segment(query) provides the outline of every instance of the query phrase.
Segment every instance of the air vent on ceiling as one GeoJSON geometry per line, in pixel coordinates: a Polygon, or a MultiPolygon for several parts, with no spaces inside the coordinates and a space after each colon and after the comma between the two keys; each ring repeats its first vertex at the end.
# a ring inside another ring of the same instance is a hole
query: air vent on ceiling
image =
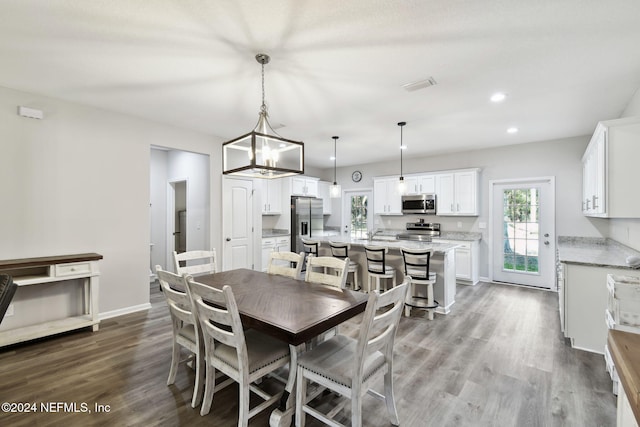
{"type": "Polygon", "coordinates": [[[409,83],[402,85],[402,86],[405,90],[410,92],[436,85],[437,83],[433,77],[429,77],[429,78],[422,80],[409,83]]]}

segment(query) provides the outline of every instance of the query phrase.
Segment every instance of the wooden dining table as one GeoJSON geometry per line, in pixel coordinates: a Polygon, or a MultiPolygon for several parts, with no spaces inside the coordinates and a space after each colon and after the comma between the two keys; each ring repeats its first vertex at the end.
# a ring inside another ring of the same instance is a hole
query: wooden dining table
{"type": "Polygon", "coordinates": [[[236,269],[197,277],[195,281],[220,289],[225,285],[231,286],[238,308],[243,326],[255,329],[290,344],[291,360],[288,380],[278,408],[271,413],[270,426],[289,426],[295,409],[294,392],[296,371],[298,354],[303,351],[306,343],[343,322],[365,311],[368,296],[364,293],[317,284],[282,276],[246,269],[236,269]]]}

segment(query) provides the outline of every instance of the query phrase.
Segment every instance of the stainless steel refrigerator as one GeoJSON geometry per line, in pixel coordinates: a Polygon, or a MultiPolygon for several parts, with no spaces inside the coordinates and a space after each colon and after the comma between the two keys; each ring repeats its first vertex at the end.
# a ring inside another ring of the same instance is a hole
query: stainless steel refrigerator
{"type": "Polygon", "coordinates": [[[318,198],[292,196],[291,199],[291,252],[299,253],[303,251],[302,238],[312,239],[322,235],[323,227],[323,203],[322,199],[318,198]]]}

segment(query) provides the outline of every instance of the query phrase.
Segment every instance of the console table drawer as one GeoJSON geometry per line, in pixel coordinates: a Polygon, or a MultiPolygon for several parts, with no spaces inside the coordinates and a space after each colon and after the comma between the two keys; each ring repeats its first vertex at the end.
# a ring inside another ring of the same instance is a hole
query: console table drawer
{"type": "Polygon", "coordinates": [[[80,263],[74,263],[58,264],[54,265],[55,273],[54,273],[56,277],[67,276],[83,275],[91,273],[91,262],[82,262],[80,263]]]}

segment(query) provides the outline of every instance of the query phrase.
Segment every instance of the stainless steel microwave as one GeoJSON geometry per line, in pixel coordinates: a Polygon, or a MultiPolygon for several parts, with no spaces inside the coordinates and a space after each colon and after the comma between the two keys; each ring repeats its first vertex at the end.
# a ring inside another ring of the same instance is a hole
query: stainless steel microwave
{"type": "Polygon", "coordinates": [[[436,194],[421,194],[419,195],[406,195],[402,196],[402,214],[436,214],[436,194]]]}

